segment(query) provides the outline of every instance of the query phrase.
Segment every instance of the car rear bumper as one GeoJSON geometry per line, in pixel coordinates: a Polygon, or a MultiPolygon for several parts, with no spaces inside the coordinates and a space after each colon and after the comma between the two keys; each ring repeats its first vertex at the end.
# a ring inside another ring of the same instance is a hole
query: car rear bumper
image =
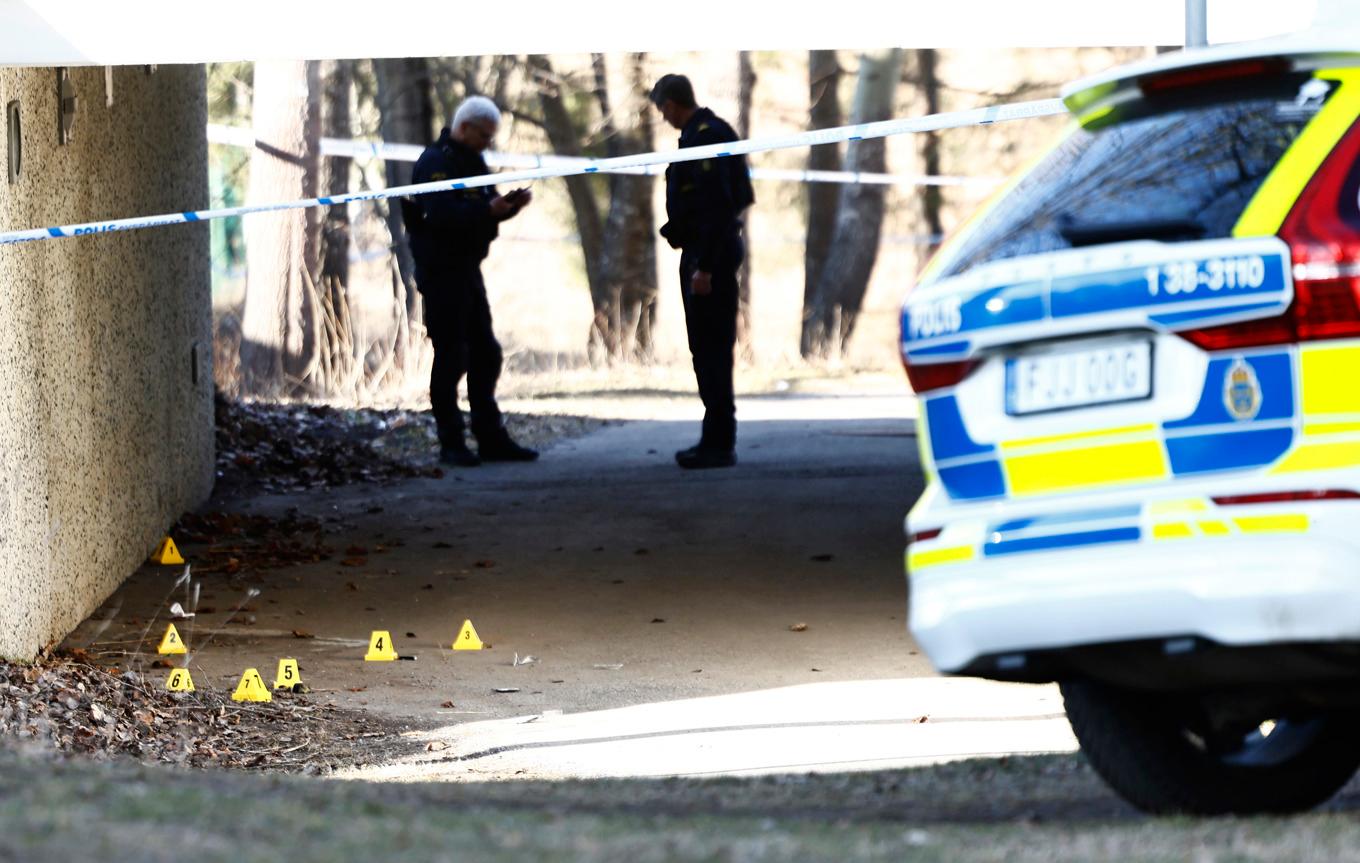
{"type": "Polygon", "coordinates": [[[910,552],[910,624],[912,632],[939,670],[979,674],[979,663],[994,664],[995,676],[1018,678],[1027,654],[1092,645],[1196,637],[1229,646],[1360,641],[1360,501],[1319,501],[1305,504],[1223,507],[1170,521],[1143,508],[1129,528],[1112,519],[1039,537],[1028,546],[1012,544],[1011,553],[986,554],[1005,544],[995,532],[967,553],[954,532],[910,552]],[[1054,536],[1079,538],[1081,544],[1045,549],[1054,536]],[[1204,525],[1226,526],[1207,534],[1204,525]]]}

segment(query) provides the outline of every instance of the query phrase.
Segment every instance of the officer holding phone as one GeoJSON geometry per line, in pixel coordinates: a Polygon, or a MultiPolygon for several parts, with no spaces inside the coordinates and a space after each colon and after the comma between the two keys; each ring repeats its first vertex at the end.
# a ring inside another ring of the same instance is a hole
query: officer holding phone
{"type": "MultiPolygon", "coordinates": [[[[426,326],[435,351],[431,377],[431,402],[438,429],[441,463],[469,467],[484,461],[532,461],[539,453],[516,443],[505,430],[494,394],[504,358],[495,335],[480,265],[498,234],[499,223],[515,216],[532,201],[532,192],[525,187],[502,195],[492,186],[422,195],[401,203],[415,263],[417,286],[424,298],[426,326]],[[457,398],[458,383],[466,373],[472,432],[478,443],[477,453],[468,448],[464,435],[464,422],[457,398]]],[[[461,104],[437,141],[425,149],[413,168],[412,183],[422,183],[491,173],[482,156],[497,132],[502,114],[491,99],[472,95],[461,104]]]]}

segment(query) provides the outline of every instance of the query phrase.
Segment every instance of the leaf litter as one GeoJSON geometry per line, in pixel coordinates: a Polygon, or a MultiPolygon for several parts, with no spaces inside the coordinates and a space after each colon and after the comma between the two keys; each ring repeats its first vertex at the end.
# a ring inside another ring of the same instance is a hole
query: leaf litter
{"type": "Polygon", "coordinates": [[[377,763],[414,750],[417,746],[402,736],[406,726],[367,713],[340,708],[285,691],[276,692],[272,703],[233,703],[228,692],[205,687],[206,675],[194,693],[170,693],[156,677],[92,665],[82,650],[43,654],[31,665],[0,662],[0,745],[43,749],[58,757],[84,757],[100,761],[124,759],[199,768],[208,767],[317,775],[360,764],[377,763]]]}

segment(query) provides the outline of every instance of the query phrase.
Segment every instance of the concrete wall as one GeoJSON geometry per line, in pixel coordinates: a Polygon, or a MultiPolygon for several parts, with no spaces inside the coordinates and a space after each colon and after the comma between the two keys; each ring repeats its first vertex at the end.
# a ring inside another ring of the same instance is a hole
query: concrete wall
{"type": "MultiPolygon", "coordinates": [[[[211,489],[213,448],[209,231],[202,223],[0,247],[0,655],[23,659],[64,636],[140,565],[177,516],[203,500],[211,489]]],[[[19,101],[23,157],[19,177],[12,184],[0,163],[0,231],[201,208],[207,205],[206,102],[202,66],[113,67],[110,89],[105,67],[71,68],[70,76],[78,100],[70,144],[59,145],[57,70],[0,68],[0,107],[19,101]]],[[[0,137],[0,153],[8,155],[8,136],[0,137]]]]}

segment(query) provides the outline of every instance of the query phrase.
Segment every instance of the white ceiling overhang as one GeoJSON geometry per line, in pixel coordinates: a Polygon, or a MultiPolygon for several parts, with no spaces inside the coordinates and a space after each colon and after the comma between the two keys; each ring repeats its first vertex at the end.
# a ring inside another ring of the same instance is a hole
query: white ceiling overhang
{"type": "MultiPolygon", "coordinates": [[[[501,4],[404,0],[359,3],[352,0],[237,0],[210,4],[198,0],[0,0],[0,65],[111,65],[269,59],[307,59],[624,51],[712,51],[895,47],[1029,47],[1181,45],[1184,36],[1185,0],[840,0],[827,4],[770,4],[748,0],[668,0],[654,5],[636,0],[595,0],[578,4],[529,0],[501,4]]],[[[1326,8],[1346,0],[1208,0],[1209,41],[1226,42],[1283,34],[1307,27],[1326,8]]]]}

